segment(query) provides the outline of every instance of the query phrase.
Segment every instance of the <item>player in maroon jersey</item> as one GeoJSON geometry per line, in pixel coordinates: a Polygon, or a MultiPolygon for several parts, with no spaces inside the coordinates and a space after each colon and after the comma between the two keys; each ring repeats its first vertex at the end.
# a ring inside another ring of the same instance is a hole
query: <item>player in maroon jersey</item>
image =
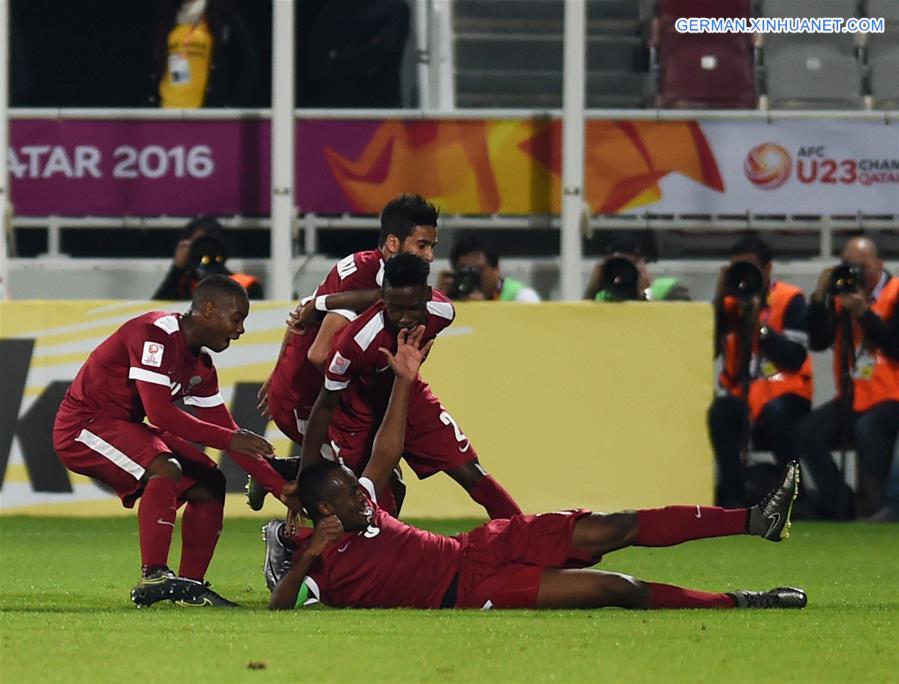
{"type": "Polygon", "coordinates": [[[219,392],[216,371],[207,349],[219,353],[241,336],[250,305],[245,288],[226,276],[216,275],[203,280],[195,289],[190,311],[182,315],[154,311],[128,321],[91,353],[65,395],[54,422],[53,443],[59,458],[70,470],[100,480],[114,489],[128,509],[141,498],[138,514],[143,578],[131,593],[139,608],[166,598],[190,605],[235,605],[205,587],[203,579],[221,532],[226,479],[215,463],[191,442],[227,451],[236,462],[266,484],[283,502],[297,504],[284,493],[285,482],[262,458],[272,453],[272,445],[260,435],[237,427],[219,392]],[[178,578],[166,566],[178,506],[184,504],[181,563],[178,578]],[[196,418],[172,404],[179,399],[196,411],[196,418]]]}
{"type": "Polygon", "coordinates": [[[400,195],[385,206],[380,217],[381,226],[377,249],[354,253],[337,262],[310,298],[291,317],[274,370],[259,392],[259,412],[273,420],[282,432],[297,444],[302,444],[309,414],[322,385],[322,371],[331,351],[331,345],[336,334],[365,309],[379,299],[385,261],[400,253],[414,253],[431,263],[437,240],[438,209],[418,195],[400,195]]]}
{"type": "Polygon", "coordinates": [[[639,580],[622,574],[586,569],[607,553],[630,546],[669,546],[696,539],[751,533],[776,542],[789,536],[791,506],[798,490],[799,466],[795,461],[786,468],[782,482],[757,507],[729,510],[715,507],[679,506],[606,514],[577,510],[491,521],[467,533],[447,537],[411,527],[386,514],[376,501],[386,491],[390,470],[403,454],[406,429],[420,364],[430,342],[420,349],[426,331],[423,326],[399,332],[395,353],[380,349],[395,376],[387,410],[376,437],[372,456],[360,479],[337,463],[325,461],[303,471],[298,494],[315,528],[301,528],[292,541],[297,546],[289,570],[279,572],[270,603],[271,609],[290,609],[303,597],[339,607],[494,608],[594,608],[610,606],[633,608],[801,608],[807,603],[803,590],[783,587],[766,592],[740,591],[713,593],[639,580]]]}
{"type": "MultiPolygon", "coordinates": [[[[336,459],[358,474],[362,472],[371,451],[372,440],[385,410],[394,375],[378,348],[395,349],[397,331],[425,325],[425,340],[431,340],[452,323],[455,313],[453,306],[443,293],[428,286],[429,264],[413,254],[401,254],[386,262],[382,300],[370,307],[344,329],[334,342],[332,356],[325,374],[325,383],[311,413],[301,457],[304,468],[320,460],[321,446],[328,439],[336,459]]],[[[465,489],[473,499],[484,507],[491,518],[511,517],[521,512],[514,500],[496,480],[487,474],[479,462],[476,450],[453,418],[420,377],[414,384],[410,405],[404,458],[420,479],[444,471],[465,489]]],[[[392,514],[396,514],[396,503],[387,495],[381,503],[392,514]]]]}

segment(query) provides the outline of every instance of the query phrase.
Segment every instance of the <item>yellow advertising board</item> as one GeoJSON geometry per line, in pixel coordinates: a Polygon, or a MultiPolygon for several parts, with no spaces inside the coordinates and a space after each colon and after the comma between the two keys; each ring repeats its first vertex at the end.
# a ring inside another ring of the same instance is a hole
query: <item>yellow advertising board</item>
{"type": "MultiPolygon", "coordinates": [[[[477,450],[483,466],[505,486],[527,512],[577,507],[609,510],[679,503],[708,503],[712,500],[713,462],[705,427],[705,413],[712,394],[712,314],[707,303],[552,303],[534,304],[474,303],[458,305],[456,321],[439,337],[422,373],[477,450]]],[[[88,479],[65,471],[52,454],[49,439],[55,405],[89,353],[124,321],[160,305],[148,302],[35,301],[0,303],[0,365],[4,379],[0,386],[0,513],[109,515],[122,511],[116,499],[88,479]]],[[[254,302],[244,337],[216,359],[223,394],[241,425],[266,432],[282,455],[291,451],[289,442],[255,413],[255,391],[271,369],[279,348],[288,302],[254,302]]],[[[403,516],[433,517],[480,516],[484,513],[451,479],[440,474],[419,483],[407,467],[408,494],[403,516]]],[[[236,491],[241,484],[230,474],[229,515],[248,512],[236,491]]],[[[264,513],[279,513],[279,506],[271,502],[264,513]]],[[[181,304],[163,307],[177,312],[181,304]]]]}

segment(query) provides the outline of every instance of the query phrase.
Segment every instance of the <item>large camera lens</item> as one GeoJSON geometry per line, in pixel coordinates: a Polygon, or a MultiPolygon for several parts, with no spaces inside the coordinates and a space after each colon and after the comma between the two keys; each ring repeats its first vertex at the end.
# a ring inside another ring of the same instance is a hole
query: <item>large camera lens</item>
{"type": "Polygon", "coordinates": [[[842,262],[832,270],[829,292],[832,295],[846,294],[860,291],[863,283],[863,269],[860,265],[848,262],[842,262]]]}
{"type": "Polygon", "coordinates": [[[189,263],[199,278],[203,278],[210,275],[226,273],[224,265],[227,258],[223,243],[217,238],[210,235],[204,235],[194,240],[191,244],[189,256],[189,263]]]}
{"type": "Polygon", "coordinates": [[[754,263],[747,261],[736,261],[726,269],[724,287],[725,295],[735,297],[742,300],[748,300],[761,295],[764,285],[764,279],[761,271],[754,263]]]}
{"type": "Polygon", "coordinates": [[[607,293],[611,299],[618,301],[639,299],[639,273],[635,264],[625,257],[612,257],[603,262],[601,279],[599,290],[607,293]]]}
{"type": "Polygon", "coordinates": [[[467,266],[459,268],[453,272],[453,288],[450,294],[450,299],[461,299],[467,297],[473,292],[481,287],[481,268],[474,266],[467,266]]]}

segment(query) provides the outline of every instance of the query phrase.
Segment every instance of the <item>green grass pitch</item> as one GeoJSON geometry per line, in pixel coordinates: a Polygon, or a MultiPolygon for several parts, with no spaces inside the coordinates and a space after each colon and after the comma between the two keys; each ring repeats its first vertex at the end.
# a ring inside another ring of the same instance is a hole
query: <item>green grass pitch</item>
{"type": "MultiPolygon", "coordinates": [[[[129,602],[129,589],[137,579],[138,553],[135,518],[95,519],[7,517],[0,519],[0,675],[2,682],[408,682],[774,681],[899,682],[899,525],[795,523],[792,540],[777,545],[751,537],[701,541],[665,549],[631,549],[607,556],[601,567],[630,573],[642,578],[711,590],[799,585],[809,592],[809,607],[801,611],[682,611],[632,612],[621,610],[537,612],[303,610],[276,614],[266,611],[267,593],[260,570],[262,555],[258,519],[228,520],[208,577],[219,592],[245,606],[238,610],[191,609],[162,605],[139,611],[129,602]]],[[[473,521],[429,521],[422,525],[448,534],[471,526],[473,521]]]]}

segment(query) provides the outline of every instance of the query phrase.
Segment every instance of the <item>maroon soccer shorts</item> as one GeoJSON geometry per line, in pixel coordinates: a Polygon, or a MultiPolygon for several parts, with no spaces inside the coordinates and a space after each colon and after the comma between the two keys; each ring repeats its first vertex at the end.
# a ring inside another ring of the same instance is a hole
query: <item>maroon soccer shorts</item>
{"type": "Polygon", "coordinates": [[[548,568],[586,567],[597,562],[571,546],[571,539],[577,520],[591,513],[585,509],[535,515],[521,515],[508,519],[496,519],[457,537],[463,544],[463,559],[460,568],[456,608],[534,608],[536,604],[541,575],[548,568]]]}
{"type": "Polygon", "coordinates": [[[53,441],[56,452],[62,462],[69,470],[101,481],[114,489],[125,507],[131,508],[143,490],[145,469],[159,454],[169,453],[178,458],[184,472],[178,482],[179,497],[196,484],[203,471],[216,466],[215,462],[186,440],[148,425],[107,417],[96,417],[77,427],[54,429],[53,441]]]}
{"type": "Polygon", "coordinates": [[[321,389],[323,376],[319,371],[307,358],[308,349],[315,337],[314,330],[305,335],[291,335],[285,348],[284,353],[272,375],[269,391],[269,408],[273,420],[281,431],[297,444],[302,444],[306,421],[310,415],[312,407],[321,389]]]}
{"type": "MultiPolygon", "coordinates": [[[[447,412],[434,395],[429,392],[420,398],[413,399],[408,411],[404,445],[404,459],[420,480],[436,473],[450,471],[478,458],[477,452],[451,415],[447,412]]],[[[329,436],[341,463],[360,475],[369,459],[377,425],[373,430],[345,431],[335,427],[333,422],[329,436]]]]}

